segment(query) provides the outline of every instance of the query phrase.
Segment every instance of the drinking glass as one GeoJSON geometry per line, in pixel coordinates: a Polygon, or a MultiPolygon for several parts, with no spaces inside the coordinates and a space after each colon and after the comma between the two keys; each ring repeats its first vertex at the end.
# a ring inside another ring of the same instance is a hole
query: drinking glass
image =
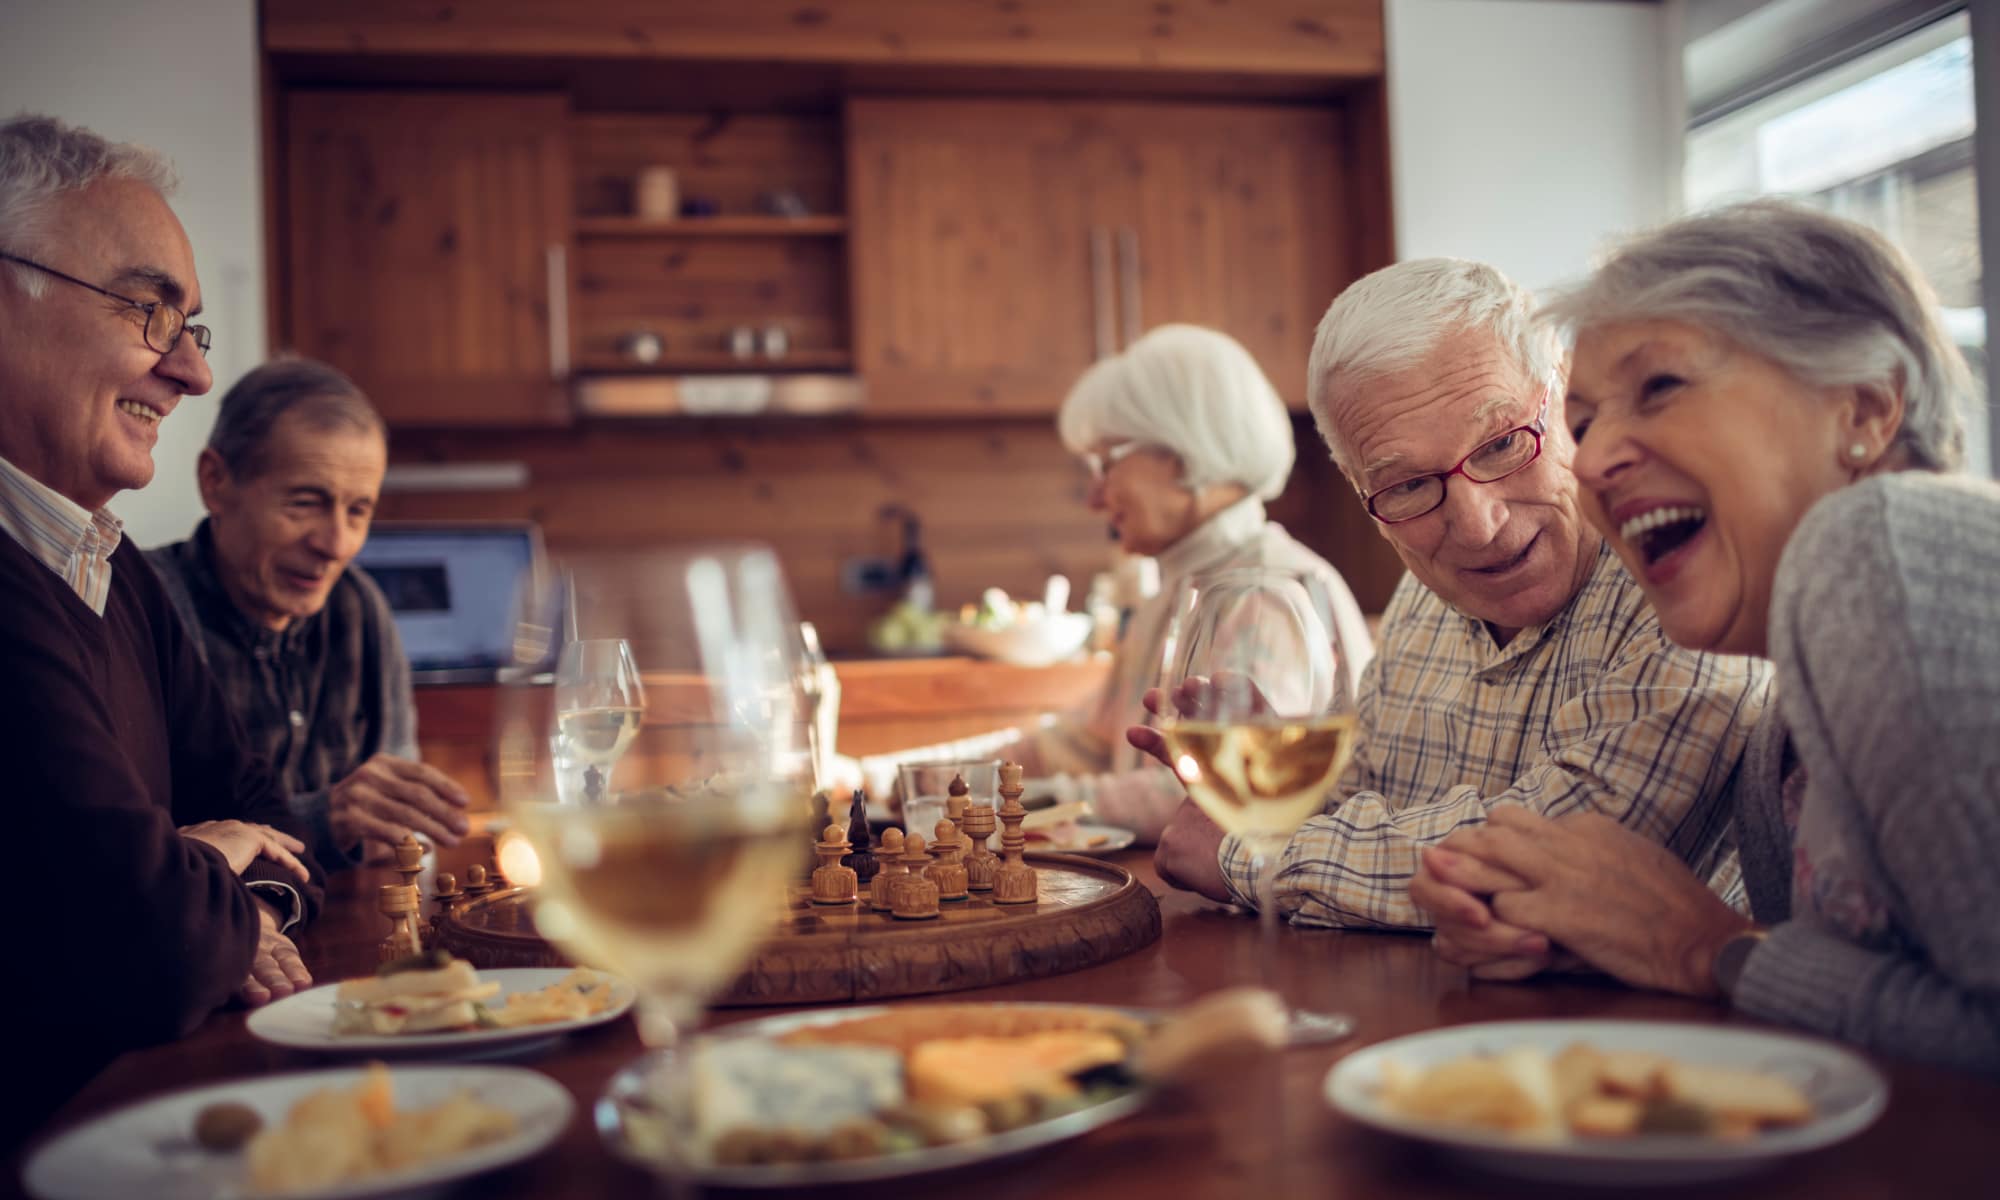
{"type": "Polygon", "coordinates": [[[968,788],[968,799],[998,807],[998,760],[906,762],[898,767],[901,788],[903,820],[906,831],[920,833],[929,841],[939,820],[947,815],[949,785],[955,777],[963,778],[968,788]]]}
{"type": "MultiPolygon", "coordinates": [[[[530,589],[522,609],[533,610],[536,595],[559,593],[566,597],[568,634],[553,692],[518,678],[502,691],[499,735],[500,794],[505,808],[534,851],[542,873],[533,903],[537,930],[575,960],[628,976],[639,990],[640,1033],[650,1046],[668,1045],[698,1017],[709,995],[730,982],[784,913],[807,836],[812,774],[803,645],[777,557],[761,545],[731,545],[570,561],[561,589],[530,589]],[[598,774],[580,791],[558,786],[554,749],[598,774]]],[[[535,632],[557,624],[543,613],[523,616],[521,644],[532,653],[535,632]]]]}
{"type": "MultiPolygon", "coordinates": [[[[1228,834],[1237,835],[1253,869],[1261,928],[1261,969],[1267,980],[1276,979],[1276,869],[1284,846],[1303,821],[1320,811],[1350,757],[1357,720],[1330,589],[1313,573],[1252,566],[1198,575],[1184,584],[1173,603],[1158,682],[1163,697],[1155,723],[1166,742],[1174,771],[1196,804],[1228,834]]],[[[1294,1041],[1344,1036],[1351,1024],[1342,1016],[1293,1013],[1294,1041]]]]}
{"type": "Polygon", "coordinates": [[[562,776],[582,765],[584,803],[601,802],[607,777],[627,751],[640,730],[645,709],[644,691],[629,642],[622,637],[573,640],[562,648],[555,676],[556,743],[554,747],[559,794],[564,790],[562,776]]]}

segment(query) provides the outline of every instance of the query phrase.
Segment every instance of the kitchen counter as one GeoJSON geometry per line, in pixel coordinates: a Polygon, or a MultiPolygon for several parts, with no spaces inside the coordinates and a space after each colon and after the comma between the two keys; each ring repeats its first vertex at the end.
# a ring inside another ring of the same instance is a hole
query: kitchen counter
{"type": "MultiPolygon", "coordinates": [[[[1046,713],[1063,711],[1086,700],[1109,676],[1111,658],[1099,655],[1036,669],[962,657],[845,660],[833,663],[840,686],[837,750],[850,755],[873,754],[962,737],[1029,722],[1046,713]]],[[[420,686],[415,693],[420,748],[425,760],[454,777],[473,794],[475,809],[493,808],[493,745],[497,688],[496,684],[420,686]]],[[[648,726],[685,724],[694,707],[676,694],[690,685],[684,677],[647,675],[648,726]]]]}

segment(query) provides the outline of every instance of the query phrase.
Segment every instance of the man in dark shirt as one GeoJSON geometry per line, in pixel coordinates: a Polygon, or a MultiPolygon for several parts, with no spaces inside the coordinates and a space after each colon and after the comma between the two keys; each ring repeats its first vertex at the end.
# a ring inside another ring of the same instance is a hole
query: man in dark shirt
{"type": "Polygon", "coordinates": [[[147,552],[176,609],[256,751],[278,771],[319,861],[332,869],[359,861],[365,843],[393,844],[413,832],[450,846],[467,830],[466,794],[444,774],[418,761],[409,670],[386,599],[364,572],[345,570],[365,543],[386,468],[384,424],[359,389],[334,367],[291,357],[267,364],[245,375],[226,395],[196,470],[207,517],[189,539],[147,552]]]}
{"type": "Polygon", "coordinates": [[[0,878],[0,910],[11,914],[8,959],[41,985],[7,988],[5,1026],[29,1035],[0,1099],[0,1144],[17,1140],[110,1058],[130,1047],[183,1035],[234,994],[256,1004],[311,982],[285,930],[310,917],[318,903],[317,870],[285,826],[291,819],[275,777],[243,747],[240,731],[180,627],[158,582],[105,505],[117,492],[148,483],[159,422],[211,385],[192,248],[164,198],[173,171],[159,156],[41,116],[0,121],[0,739],[0,794],[5,794],[12,854],[0,878]]]}

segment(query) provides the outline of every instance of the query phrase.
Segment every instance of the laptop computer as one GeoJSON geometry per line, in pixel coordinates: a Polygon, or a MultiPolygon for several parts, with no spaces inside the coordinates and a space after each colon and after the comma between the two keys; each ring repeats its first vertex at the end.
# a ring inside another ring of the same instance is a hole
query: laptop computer
{"type": "Polygon", "coordinates": [[[373,524],[367,543],[353,562],[369,574],[388,599],[416,683],[492,682],[503,668],[515,667],[516,606],[521,585],[538,569],[542,551],[537,528],[528,522],[448,523],[380,521],[373,524]]]}

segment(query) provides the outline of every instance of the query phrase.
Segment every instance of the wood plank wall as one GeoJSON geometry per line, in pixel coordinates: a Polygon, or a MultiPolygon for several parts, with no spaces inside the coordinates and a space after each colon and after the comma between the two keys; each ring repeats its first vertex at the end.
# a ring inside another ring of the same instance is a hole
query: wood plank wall
{"type": "MultiPolygon", "coordinates": [[[[540,523],[552,551],[646,547],[715,538],[745,538],[770,542],[780,554],[802,615],[816,622],[830,650],[861,653],[867,623],[888,605],[884,598],[847,595],[840,587],[840,564],[852,556],[892,557],[899,548],[899,523],[882,515],[886,505],[905,505],[919,514],[942,605],[970,603],[988,585],[1032,598],[1052,572],[1070,575],[1079,603],[1093,573],[1109,566],[1115,552],[1102,520],[1083,505],[1088,477],[1062,448],[1049,419],[948,424],[771,422],[718,426],[599,423],[563,434],[397,431],[391,442],[396,462],[509,460],[527,463],[532,481],[523,491],[387,494],[380,515],[393,519],[531,519],[540,523]]],[[[1299,417],[1300,468],[1272,512],[1298,536],[1343,568],[1365,609],[1378,612],[1400,569],[1335,474],[1307,418],[1299,417]]]]}
{"type": "Polygon", "coordinates": [[[482,0],[478,3],[437,4],[398,0],[261,0],[265,47],[279,52],[644,57],[789,62],[887,63],[952,67],[977,64],[1031,67],[1116,68],[1362,77],[1380,75],[1384,61],[1382,0],[951,0],[563,0],[482,0]]]}

